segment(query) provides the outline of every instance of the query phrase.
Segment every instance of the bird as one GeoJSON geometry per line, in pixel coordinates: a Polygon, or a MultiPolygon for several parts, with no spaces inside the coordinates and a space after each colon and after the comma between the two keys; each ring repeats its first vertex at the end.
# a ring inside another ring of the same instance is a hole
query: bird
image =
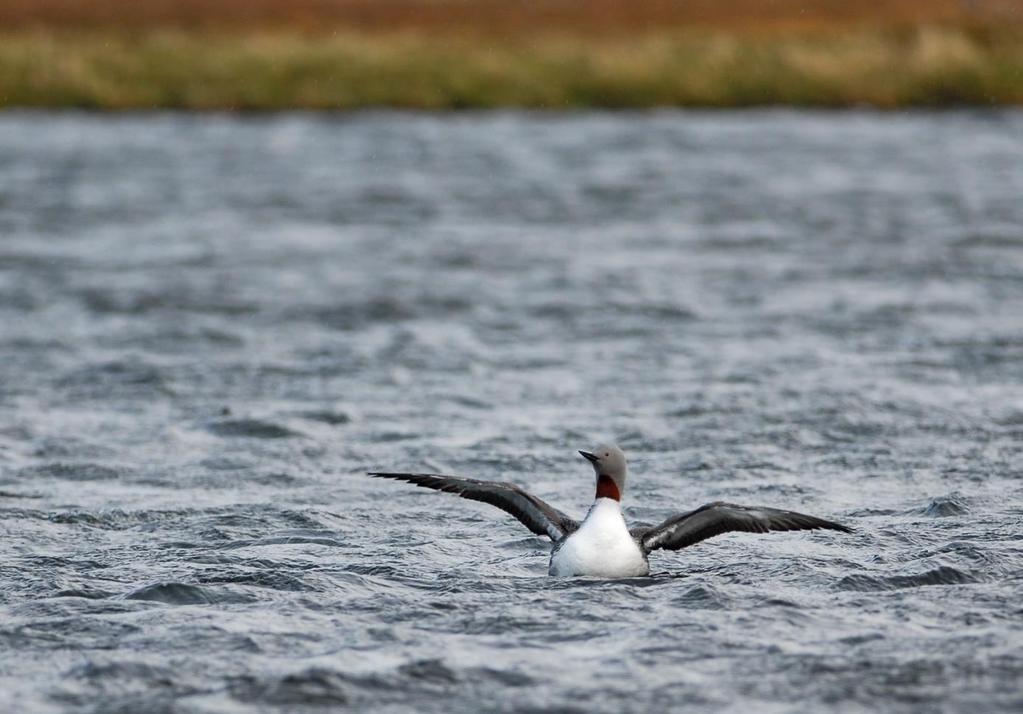
{"type": "Polygon", "coordinates": [[[431,473],[369,472],[372,477],[398,480],[496,506],[515,517],[534,534],[548,537],[553,542],[548,571],[550,576],[586,576],[612,579],[645,576],[650,574],[649,554],[658,549],[675,551],[727,532],[766,532],[822,529],[851,533],[852,529],[839,523],[792,511],[763,507],[752,507],[717,501],[672,516],[656,526],[629,528],[620,507],[629,469],[624,452],[616,445],[603,445],[592,451],[578,451],[592,465],[596,479],[595,499],[585,518],[579,522],[514,484],[431,473]]]}

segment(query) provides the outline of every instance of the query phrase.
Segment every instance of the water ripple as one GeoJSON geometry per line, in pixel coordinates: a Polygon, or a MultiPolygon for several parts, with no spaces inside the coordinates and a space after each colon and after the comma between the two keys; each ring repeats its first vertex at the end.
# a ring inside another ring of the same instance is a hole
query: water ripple
{"type": "Polygon", "coordinates": [[[4,113],[0,128],[0,711],[590,711],[1019,711],[1023,656],[1023,478],[1023,240],[1023,114],[1017,111],[877,114],[768,112],[552,114],[183,116],[4,113]],[[728,534],[676,553],[654,553],[652,577],[619,580],[547,578],[548,544],[487,505],[366,478],[375,469],[429,470],[518,483],[575,517],[584,515],[593,478],[575,451],[609,438],[624,444],[633,467],[624,508],[636,525],[714,500],[793,508],[850,523],[856,533],[728,534]]]}

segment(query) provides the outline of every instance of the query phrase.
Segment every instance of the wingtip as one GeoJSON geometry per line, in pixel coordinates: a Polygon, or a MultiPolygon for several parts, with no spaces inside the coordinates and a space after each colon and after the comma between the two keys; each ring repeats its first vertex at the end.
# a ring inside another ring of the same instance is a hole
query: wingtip
{"type": "Polygon", "coordinates": [[[366,472],[368,476],[387,479],[406,481],[412,483],[418,483],[419,478],[424,475],[411,473],[395,472],[366,472]]]}

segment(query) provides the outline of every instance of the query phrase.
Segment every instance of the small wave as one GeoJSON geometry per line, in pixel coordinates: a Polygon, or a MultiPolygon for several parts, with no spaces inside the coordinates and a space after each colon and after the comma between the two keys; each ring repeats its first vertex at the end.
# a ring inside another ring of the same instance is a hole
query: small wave
{"type": "Polygon", "coordinates": [[[494,405],[490,401],[473,396],[462,394],[447,394],[442,398],[453,404],[473,409],[492,409],[494,405]]]}
{"type": "MultiPolygon", "coordinates": [[[[262,537],[241,538],[225,543],[220,547],[227,550],[250,547],[284,545],[319,545],[331,547],[344,547],[348,544],[340,538],[336,530],[324,530],[322,525],[310,519],[301,520],[290,517],[296,515],[291,512],[284,512],[276,515],[278,519],[289,522],[300,527],[295,529],[283,530],[276,530],[275,534],[262,537]]],[[[233,522],[231,519],[219,518],[215,520],[218,526],[250,526],[249,520],[244,519],[233,522]]]]}
{"type": "Polygon", "coordinates": [[[300,535],[288,536],[281,536],[252,540],[250,545],[259,546],[282,545],[294,545],[299,544],[318,545],[330,547],[345,547],[345,543],[337,538],[330,535],[300,535]]]}
{"type": "Polygon", "coordinates": [[[396,576],[402,574],[402,570],[393,566],[376,564],[365,564],[353,563],[345,566],[344,571],[352,574],[371,576],[396,576]]]}
{"type": "Polygon", "coordinates": [[[871,633],[866,633],[847,636],[839,639],[842,644],[850,647],[878,641],[882,641],[885,639],[885,635],[875,632],[869,632],[871,633]]]}
{"type": "Polygon", "coordinates": [[[390,443],[418,439],[420,436],[419,432],[411,432],[386,431],[373,435],[374,442],[385,443],[390,443]]]}
{"type": "Polygon", "coordinates": [[[426,296],[413,296],[406,299],[390,296],[370,299],[359,303],[340,304],[328,307],[314,307],[295,311],[295,317],[301,319],[309,319],[331,329],[349,331],[372,324],[379,323],[393,324],[435,314],[450,316],[466,312],[472,308],[471,301],[464,299],[442,299],[426,296]]]}
{"type": "Polygon", "coordinates": [[[764,606],[795,609],[799,609],[800,605],[794,601],[779,597],[768,597],[761,601],[759,605],[764,606]]]}
{"type": "Polygon", "coordinates": [[[78,291],[77,295],[82,304],[90,311],[99,314],[132,315],[142,315],[162,310],[181,311],[208,314],[234,316],[250,314],[258,311],[258,306],[252,303],[215,299],[205,295],[194,295],[191,291],[179,289],[171,286],[162,290],[143,290],[100,288],[86,288],[78,291]]]}
{"type": "Polygon", "coordinates": [[[845,513],[851,518],[857,518],[873,516],[889,516],[894,515],[899,512],[893,509],[875,508],[866,507],[868,508],[862,508],[850,510],[845,513]]]}
{"type": "Polygon", "coordinates": [[[41,494],[37,493],[19,493],[14,491],[0,490],[0,498],[11,498],[34,499],[39,499],[45,497],[41,494]]]}
{"type": "Polygon", "coordinates": [[[115,596],[115,593],[108,591],[93,589],[86,587],[64,589],[54,593],[53,597],[64,598],[78,598],[90,600],[104,600],[115,596]]]}
{"type": "Polygon", "coordinates": [[[318,410],[316,411],[309,411],[299,412],[298,416],[304,419],[323,423],[334,426],[351,423],[351,418],[348,414],[338,411],[318,410]]]}
{"type": "Polygon", "coordinates": [[[994,248],[1017,249],[1023,246],[1023,238],[1013,229],[1006,232],[1002,232],[994,230],[975,232],[950,242],[951,247],[960,248],[994,248]]]}
{"type": "Polygon", "coordinates": [[[245,585],[287,592],[305,592],[318,590],[316,588],[307,584],[299,578],[279,572],[248,572],[250,573],[228,574],[199,578],[205,584],[218,584],[245,585]]]}
{"type": "Polygon", "coordinates": [[[35,447],[32,453],[37,458],[50,460],[69,459],[109,459],[115,456],[116,450],[109,446],[76,438],[68,433],[53,437],[45,436],[34,443],[35,447]]]}
{"type": "Polygon", "coordinates": [[[841,590],[862,591],[876,591],[891,590],[921,587],[931,585],[946,585],[967,584],[979,582],[978,578],[973,575],[948,566],[942,566],[920,574],[879,577],[861,574],[846,576],[839,581],[838,586],[841,590]]]}
{"type": "Polygon", "coordinates": [[[220,455],[216,455],[203,459],[198,464],[204,468],[215,471],[229,471],[249,469],[255,466],[253,462],[245,459],[220,455]]]}
{"type": "Polygon", "coordinates": [[[300,478],[284,472],[275,472],[265,473],[257,472],[246,475],[246,481],[250,483],[271,486],[289,486],[294,485],[302,481],[300,478]]]}
{"type": "Polygon", "coordinates": [[[171,393],[164,374],[158,367],[139,360],[129,359],[89,365],[69,372],[57,381],[56,386],[78,395],[93,396],[108,398],[118,395],[128,395],[140,392],[156,392],[166,394],[171,393]]]}
{"type": "Polygon", "coordinates": [[[301,435],[297,432],[274,423],[255,419],[230,419],[213,422],[207,425],[207,430],[218,436],[230,438],[240,437],[245,438],[273,439],[297,437],[301,435]]]}
{"type": "Polygon", "coordinates": [[[718,610],[727,608],[729,604],[728,598],[713,588],[707,585],[695,585],[673,599],[673,604],[690,609],[705,609],[718,610]]]}
{"type": "Polygon", "coordinates": [[[524,673],[512,670],[501,670],[488,667],[481,667],[468,670],[469,678],[476,681],[484,682],[488,681],[500,686],[517,687],[532,686],[536,681],[524,673]]]}
{"type": "Polygon", "coordinates": [[[638,317],[647,318],[661,322],[686,322],[695,320],[699,317],[694,311],[685,306],[671,303],[613,303],[608,308],[623,317],[638,317]]]}
{"type": "Polygon", "coordinates": [[[1009,409],[992,418],[993,423],[1001,427],[1018,427],[1023,426],[1023,410],[1012,408],[1009,409]]]}
{"type": "Polygon", "coordinates": [[[109,686],[114,681],[118,681],[121,688],[131,687],[130,682],[137,682],[136,686],[150,687],[157,684],[167,685],[174,680],[172,670],[164,667],[154,666],[140,662],[89,662],[71,670],[68,674],[71,678],[97,684],[101,686],[109,686]]]}
{"type": "Polygon", "coordinates": [[[69,511],[49,514],[45,517],[51,522],[61,524],[80,524],[98,528],[111,529],[118,529],[122,527],[112,521],[110,517],[106,515],[101,516],[86,512],[80,511],[69,511]]]}
{"type": "Polygon", "coordinates": [[[345,675],[325,668],[314,667],[303,671],[278,677],[260,678],[249,675],[239,677],[230,683],[229,690],[234,699],[247,703],[262,703],[276,705],[302,705],[340,706],[349,704],[350,698],[346,690],[348,679],[345,675]]]}
{"type": "Polygon", "coordinates": [[[132,334],[105,337],[103,341],[104,345],[122,349],[171,354],[187,354],[202,346],[207,345],[213,348],[226,349],[242,347],[245,343],[244,338],[226,331],[209,328],[189,330],[172,327],[163,329],[148,330],[139,334],[132,334]]]}
{"type": "Polygon", "coordinates": [[[932,499],[927,506],[917,512],[927,516],[936,517],[944,517],[960,515],[968,513],[969,509],[960,499],[952,495],[932,499]]]}
{"type": "Polygon", "coordinates": [[[438,659],[425,659],[408,663],[399,667],[398,671],[402,674],[413,679],[434,683],[453,683],[458,679],[455,673],[438,659]]]}
{"type": "Polygon", "coordinates": [[[98,464],[86,462],[82,463],[56,462],[26,468],[19,471],[19,476],[26,478],[52,478],[73,481],[96,481],[115,480],[122,477],[123,471],[98,464]]]}
{"type": "Polygon", "coordinates": [[[156,602],[172,605],[183,605],[254,602],[254,598],[234,593],[221,592],[199,586],[174,582],[164,582],[148,585],[132,591],[122,597],[123,599],[156,602]]]}

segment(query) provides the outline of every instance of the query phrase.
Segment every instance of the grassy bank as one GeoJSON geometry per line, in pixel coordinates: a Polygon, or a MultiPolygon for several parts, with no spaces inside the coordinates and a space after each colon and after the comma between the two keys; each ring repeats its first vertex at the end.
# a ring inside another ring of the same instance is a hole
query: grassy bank
{"type": "Polygon", "coordinates": [[[234,33],[216,30],[113,30],[23,29],[0,33],[0,107],[32,107],[242,109],[405,107],[428,109],[514,107],[570,108],[601,107],[801,105],[827,107],[870,105],[882,107],[1023,104],[1023,36],[1014,28],[974,28],[937,25],[896,29],[863,27],[759,32],[675,28],[631,34],[516,33],[502,37],[403,30],[395,32],[356,30],[316,33],[288,27],[234,33]]]}

